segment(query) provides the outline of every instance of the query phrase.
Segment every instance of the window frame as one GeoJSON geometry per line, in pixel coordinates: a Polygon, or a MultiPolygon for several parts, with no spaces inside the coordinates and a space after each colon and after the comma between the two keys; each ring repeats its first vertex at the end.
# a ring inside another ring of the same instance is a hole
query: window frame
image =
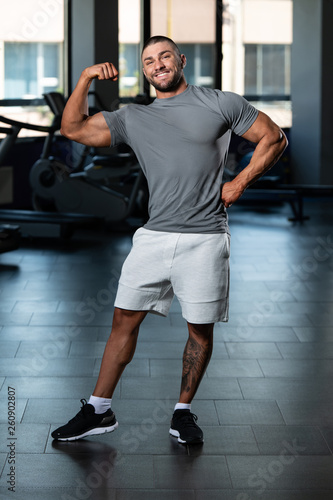
{"type": "MultiPolygon", "coordinates": [[[[72,0],[64,0],[64,38],[62,54],[60,56],[62,68],[63,83],[65,96],[71,86],[70,85],[70,80],[71,54],[70,48],[71,34],[71,6],[72,0]]],[[[30,107],[45,106],[46,104],[44,97],[34,97],[32,98],[6,98],[0,99],[0,107],[30,107]]]]}
{"type": "MultiPolygon", "coordinates": [[[[246,67],[246,48],[252,45],[255,49],[257,70],[256,68],[256,87],[257,93],[246,92],[246,88],[244,90],[244,97],[249,98],[253,101],[291,101],[290,86],[290,73],[289,76],[289,81],[287,84],[288,70],[288,63],[290,69],[290,58],[291,46],[284,44],[276,44],[280,47],[284,47],[284,90],[289,86],[289,93],[271,93],[271,94],[264,92],[264,85],[263,80],[265,69],[263,65],[264,47],[273,44],[244,44],[245,58],[245,69],[246,67]],[[258,92],[258,89],[261,87],[262,93],[258,92]]],[[[244,83],[244,88],[246,86],[245,81],[244,83]]]]}

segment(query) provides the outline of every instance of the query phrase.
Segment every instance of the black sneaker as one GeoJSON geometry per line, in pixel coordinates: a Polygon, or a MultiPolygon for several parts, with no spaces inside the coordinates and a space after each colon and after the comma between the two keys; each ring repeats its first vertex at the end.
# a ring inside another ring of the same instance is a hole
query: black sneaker
{"type": "Polygon", "coordinates": [[[81,409],[74,418],[69,421],[66,425],[60,427],[52,432],[51,436],[56,440],[65,441],[70,441],[79,439],[91,435],[95,435],[113,431],[119,426],[114,413],[109,408],[104,414],[95,414],[95,409],[93,405],[87,403],[86,399],[81,399],[82,406],[81,409]]]}
{"type": "Polygon", "coordinates": [[[190,412],[190,410],[185,409],[183,410],[175,410],[171,422],[171,426],[169,432],[171,435],[178,438],[178,442],[184,444],[196,444],[203,443],[203,433],[199,426],[196,424],[197,418],[198,419],[196,415],[190,412]]]}

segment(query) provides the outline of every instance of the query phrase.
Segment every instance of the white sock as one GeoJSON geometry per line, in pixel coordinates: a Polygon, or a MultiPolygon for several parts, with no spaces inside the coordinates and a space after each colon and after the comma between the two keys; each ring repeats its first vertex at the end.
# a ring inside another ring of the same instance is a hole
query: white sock
{"type": "Polygon", "coordinates": [[[104,398],[100,397],[96,397],[92,395],[91,394],[88,404],[90,404],[94,406],[96,415],[97,414],[101,414],[106,412],[107,410],[111,408],[111,405],[112,399],[104,398]]]}
{"type": "Polygon", "coordinates": [[[191,404],[179,403],[178,402],[175,406],[174,410],[186,409],[191,410],[191,404]]]}

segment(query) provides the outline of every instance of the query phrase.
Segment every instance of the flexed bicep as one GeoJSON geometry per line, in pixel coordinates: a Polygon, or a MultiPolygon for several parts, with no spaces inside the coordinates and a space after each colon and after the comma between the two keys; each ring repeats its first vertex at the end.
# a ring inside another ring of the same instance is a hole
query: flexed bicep
{"type": "Polygon", "coordinates": [[[89,117],[88,101],[88,94],[91,83],[94,79],[115,81],[118,77],[118,72],[112,63],[107,62],[88,67],[83,71],[77,84],[72,94],[69,98],[63,112],[60,133],[71,140],[81,143],[88,146],[101,147],[106,147],[111,145],[111,138],[110,131],[101,112],[89,117]]]}
{"type": "Polygon", "coordinates": [[[70,132],[64,135],[70,139],[85,145],[95,147],[109,147],[111,144],[111,135],[110,130],[108,126],[102,113],[100,112],[92,116],[87,116],[83,122],[81,127],[72,135],[70,132]]]}

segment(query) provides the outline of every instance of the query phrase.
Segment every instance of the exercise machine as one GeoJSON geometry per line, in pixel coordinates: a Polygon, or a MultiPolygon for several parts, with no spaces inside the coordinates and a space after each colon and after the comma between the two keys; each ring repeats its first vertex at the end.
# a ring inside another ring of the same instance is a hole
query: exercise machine
{"type": "MultiPolygon", "coordinates": [[[[4,224],[0,224],[0,254],[9,251],[16,250],[19,246],[21,235],[19,226],[15,225],[4,224]]],[[[0,133],[7,133],[7,129],[3,127],[0,127],[0,133]]]]}
{"type": "Polygon", "coordinates": [[[6,252],[18,249],[19,247],[21,236],[20,227],[17,225],[4,224],[0,224],[0,254],[6,252]]]}
{"type": "Polygon", "coordinates": [[[111,154],[91,156],[91,148],[83,148],[76,165],[70,165],[52,156],[56,132],[60,130],[61,117],[65,102],[63,95],[58,93],[44,94],[45,100],[55,115],[51,127],[28,124],[0,116],[0,121],[9,126],[3,129],[7,136],[0,142],[0,168],[3,166],[8,153],[15,143],[17,136],[22,128],[46,133],[41,156],[31,168],[29,178],[32,191],[32,202],[34,211],[18,210],[0,210],[0,220],[25,226],[25,233],[35,237],[34,229],[38,223],[45,236],[50,228],[59,227],[59,236],[70,237],[77,228],[84,226],[93,226],[124,221],[133,213],[134,208],[139,209],[145,217],[148,195],[148,191],[144,175],[133,152],[129,149],[115,151],[111,154]],[[92,156],[91,162],[86,165],[88,157],[92,156]]]}
{"type": "MultiPolygon", "coordinates": [[[[135,207],[143,203],[143,199],[147,198],[147,193],[144,175],[134,154],[130,148],[124,147],[106,155],[93,155],[90,164],[84,165],[91,152],[91,148],[84,148],[75,166],[70,167],[52,156],[52,147],[56,128],[51,128],[45,142],[41,157],[32,167],[30,173],[30,182],[33,193],[34,208],[43,209],[43,204],[48,206],[52,205],[56,211],[61,213],[66,212],[87,214],[102,218],[107,223],[124,221],[132,214],[135,207]]],[[[65,101],[62,95],[54,92],[44,95],[46,101],[53,113],[55,123],[60,125],[61,117],[65,105],[65,101]]]]}
{"type": "MultiPolygon", "coordinates": [[[[282,181],[281,176],[268,174],[262,177],[245,191],[238,203],[248,202],[252,203],[259,202],[263,202],[270,203],[275,202],[279,203],[288,202],[292,210],[292,216],[287,219],[292,222],[303,222],[311,218],[304,213],[304,198],[333,198],[333,185],[318,185],[288,184],[282,181]]],[[[249,152],[241,158],[239,162],[233,165],[234,168],[225,168],[224,183],[233,180],[250,162],[253,152],[249,152]]]]}
{"type": "MultiPolygon", "coordinates": [[[[38,237],[51,236],[69,238],[79,227],[93,227],[96,223],[96,218],[88,215],[66,213],[62,214],[43,212],[38,212],[30,210],[0,209],[0,220],[3,230],[3,249],[13,249],[17,247],[19,239],[19,233],[33,237],[38,237]]],[[[19,132],[24,129],[47,133],[48,136],[54,134],[59,128],[59,124],[55,122],[49,127],[30,124],[14,120],[0,115],[0,122],[8,126],[0,128],[0,132],[6,135],[0,142],[0,169],[4,166],[9,152],[14,146],[19,132]]]]}

